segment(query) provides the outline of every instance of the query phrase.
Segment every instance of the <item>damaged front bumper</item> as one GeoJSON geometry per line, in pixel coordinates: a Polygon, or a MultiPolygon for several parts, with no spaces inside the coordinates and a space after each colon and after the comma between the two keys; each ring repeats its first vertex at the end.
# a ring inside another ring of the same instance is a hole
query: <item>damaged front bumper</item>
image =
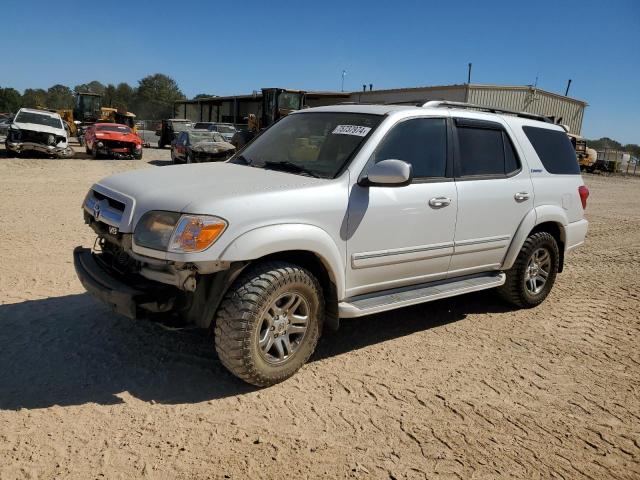
{"type": "Polygon", "coordinates": [[[35,151],[51,155],[54,155],[60,158],[69,158],[74,155],[74,151],[70,146],[60,147],[53,145],[48,145],[32,142],[16,142],[6,141],[6,147],[8,150],[16,153],[20,153],[24,151],[35,151]]]}
{"type": "Polygon", "coordinates": [[[73,253],[75,270],[80,281],[89,294],[100,301],[106,304],[115,311],[129,318],[134,319],[144,318],[150,313],[157,313],[168,312],[176,308],[180,298],[180,293],[179,289],[141,278],[129,279],[112,270],[100,261],[99,254],[92,253],[91,249],[80,247],[75,248],[73,253]]]}

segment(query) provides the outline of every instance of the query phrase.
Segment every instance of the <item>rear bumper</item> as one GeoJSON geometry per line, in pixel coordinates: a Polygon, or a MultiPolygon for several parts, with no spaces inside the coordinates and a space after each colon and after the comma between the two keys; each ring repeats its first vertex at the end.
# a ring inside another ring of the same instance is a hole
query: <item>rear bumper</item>
{"type": "Polygon", "coordinates": [[[106,304],[116,312],[132,319],[144,318],[149,312],[168,312],[175,308],[178,298],[178,293],[172,289],[155,282],[139,283],[135,285],[126,283],[114,274],[101,266],[89,248],[76,247],[73,253],[75,270],[80,281],[89,294],[98,300],[106,304]]]}
{"type": "Polygon", "coordinates": [[[584,244],[588,227],[588,221],[584,219],[579,221],[570,223],[564,227],[565,229],[565,252],[568,253],[584,244]]]}

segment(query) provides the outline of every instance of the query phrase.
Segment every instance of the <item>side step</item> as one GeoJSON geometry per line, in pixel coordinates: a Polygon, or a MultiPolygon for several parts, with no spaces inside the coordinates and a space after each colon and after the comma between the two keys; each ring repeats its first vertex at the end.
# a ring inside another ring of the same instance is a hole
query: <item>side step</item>
{"type": "Polygon", "coordinates": [[[423,303],[467,293],[498,287],[505,283],[506,277],[504,273],[491,272],[492,273],[467,276],[416,285],[356,296],[339,303],[339,317],[344,318],[354,318],[395,309],[416,304],[423,303]]]}

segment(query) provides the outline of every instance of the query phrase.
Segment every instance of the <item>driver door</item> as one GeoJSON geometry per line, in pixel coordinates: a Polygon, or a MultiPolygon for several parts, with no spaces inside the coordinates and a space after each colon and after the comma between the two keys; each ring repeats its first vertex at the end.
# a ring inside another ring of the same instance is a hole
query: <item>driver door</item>
{"type": "Polygon", "coordinates": [[[452,254],[457,210],[457,191],[452,176],[452,151],[449,139],[449,122],[446,118],[421,117],[402,120],[390,129],[369,161],[368,166],[386,159],[400,159],[412,165],[413,179],[408,186],[353,186],[349,200],[347,239],[347,297],[446,278],[452,254]]]}

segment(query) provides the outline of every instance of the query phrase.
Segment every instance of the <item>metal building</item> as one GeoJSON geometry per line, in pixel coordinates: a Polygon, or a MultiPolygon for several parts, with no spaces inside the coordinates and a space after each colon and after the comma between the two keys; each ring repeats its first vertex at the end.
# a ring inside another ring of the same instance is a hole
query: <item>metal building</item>
{"type": "MultiPolygon", "coordinates": [[[[348,102],[389,104],[395,103],[417,104],[431,100],[443,100],[465,102],[491,107],[534,113],[552,117],[556,122],[567,125],[571,133],[580,135],[586,102],[547,91],[531,86],[510,86],[475,84],[461,84],[456,85],[358,91],[349,93],[337,92],[306,92],[305,104],[310,107],[348,102]]],[[[194,121],[212,121],[236,123],[245,123],[249,113],[258,114],[262,96],[258,91],[253,94],[211,98],[176,102],[174,109],[175,116],[179,118],[187,118],[194,121]]]]}
{"type": "Polygon", "coordinates": [[[351,93],[350,101],[365,103],[401,103],[414,104],[430,100],[443,100],[473,103],[479,105],[540,114],[551,117],[558,123],[566,124],[572,133],[580,135],[586,102],[547,91],[531,86],[510,86],[475,84],[460,84],[458,85],[425,87],[364,91],[351,93]]]}

